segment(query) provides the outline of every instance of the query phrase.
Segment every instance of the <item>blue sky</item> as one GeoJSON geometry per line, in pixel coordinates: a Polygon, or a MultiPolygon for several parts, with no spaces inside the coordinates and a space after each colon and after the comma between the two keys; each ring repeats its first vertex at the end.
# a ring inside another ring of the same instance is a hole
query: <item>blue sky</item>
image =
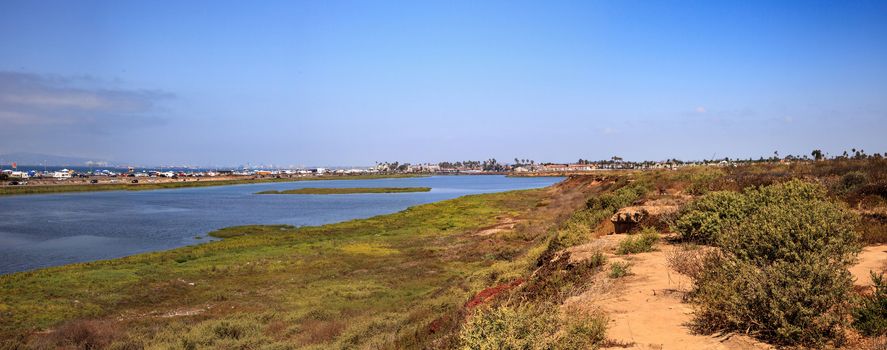
{"type": "Polygon", "coordinates": [[[0,153],[28,151],[141,163],[224,165],[271,163],[282,165],[354,165],[396,160],[410,162],[519,157],[545,161],[610,158],[645,159],[770,156],[773,152],[807,154],[815,147],[834,154],[855,147],[873,153],[887,150],[887,1],[439,1],[403,2],[381,1],[182,2],[146,1],[5,1],[0,2],[0,153]]]}

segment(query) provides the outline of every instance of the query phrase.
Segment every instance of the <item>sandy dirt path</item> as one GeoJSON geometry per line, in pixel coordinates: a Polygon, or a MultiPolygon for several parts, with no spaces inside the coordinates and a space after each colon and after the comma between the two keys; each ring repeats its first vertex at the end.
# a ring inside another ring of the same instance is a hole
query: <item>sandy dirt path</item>
{"type": "MultiPolygon", "coordinates": [[[[589,256],[595,251],[606,251],[610,263],[624,261],[631,262],[631,275],[614,280],[603,277],[595,283],[600,286],[568,300],[566,305],[604,311],[610,316],[610,322],[607,334],[613,348],[640,349],[716,349],[727,350],[750,349],[772,349],[773,347],[742,335],[710,336],[694,334],[688,325],[692,318],[692,305],[681,300],[692,285],[689,278],[674,271],[668,266],[667,255],[675,246],[659,243],[657,251],[626,256],[612,255],[613,247],[627,235],[608,235],[588,244],[572,248],[572,256],[579,259],[589,256]]],[[[869,271],[884,272],[887,268],[887,244],[865,247],[860,254],[858,263],[850,269],[858,285],[866,286],[871,285],[869,271]]]]}
{"type": "Polygon", "coordinates": [[[858,257],[857,264],[850,268],[850,272],[854,276],[856,285],[863,286],[872,286],[872,281],[870,277],[869,271],[873,271],[877,273],[887,272],[887,244],[883,244],[865,247],[858,257]]]}
{"type": "MultiPolygon", "coordinates": [[[[634,349],[721,349],[725,350],[748,349],[768,349],[772,348],[741,335],[713,336],[694,334],[688,325],[692,318],[692,305],[682,301],[683,296],[692,286],[689,278],[669,269],[665,253],[673,246],[659,244],[659,250],[625,257],[608,254],[609,262],[628,261],[632,264],[631,275],[610,281],[610,285],[603,290],[594,289],[568,300],[568,304],[576,306],[604,311],[610,316],[610,323],[607,331],[608,339],[614,344],[611,348],[634,349]]],[[[609,235],[587,245],[589,250],[612,246],[626,235],[609,235]]]]}

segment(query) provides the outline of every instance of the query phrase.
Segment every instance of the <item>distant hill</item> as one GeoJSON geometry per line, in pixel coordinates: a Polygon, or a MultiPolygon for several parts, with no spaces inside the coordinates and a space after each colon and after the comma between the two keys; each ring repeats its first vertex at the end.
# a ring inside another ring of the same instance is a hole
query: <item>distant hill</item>
{"type": "Polygon", "coordinates": [[[108,163],[106,160],[77,157],[54,155],[23,152],[14,152],[16,153],[0,154],[0,165],[7,165],[14,162],[20,165],[36,165],[59,166],[83,166],[92,164],[95,165],[105,165],[108,163]]]}

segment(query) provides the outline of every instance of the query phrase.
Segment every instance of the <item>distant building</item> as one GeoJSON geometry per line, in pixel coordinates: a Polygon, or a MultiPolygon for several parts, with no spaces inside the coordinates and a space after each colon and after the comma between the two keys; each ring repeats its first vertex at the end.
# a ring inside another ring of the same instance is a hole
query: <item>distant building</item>
{"type": "Polygon", "coordinates": [[[51,177],[58,180],[70,179],[72,175],[67,169],[64,169],[60,171],[56,171],[51,173],[51,177]]]}
{"type": "Polygon", "coordinates": [[[571,164],[567,166],[568,171],[590,171],[594,170],[598,167],[597,166],[592,164],[571,164]]]}
{"type": "Polygon", "coordinates": [[[411,172],[440,172],[441,170],[440,166],[436,164],[417,164],[415,165],[411,165],[408,167],[408,171],[411,172]]]}
{"type": "Polygon", "coordinates": [[[542,166],[542,171],[551,172],[561,171],[565,171],[569,170],[569,166],[566,164],[546,164],[542,166]]]}

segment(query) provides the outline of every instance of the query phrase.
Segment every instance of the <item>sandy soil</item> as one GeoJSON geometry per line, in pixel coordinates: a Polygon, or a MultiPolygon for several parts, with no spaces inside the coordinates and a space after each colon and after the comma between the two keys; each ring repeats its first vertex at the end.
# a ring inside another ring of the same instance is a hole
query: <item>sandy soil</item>
{"type": "MultiPolygon", "coordinates": [[[[607,332],[612,348],[643,349],[720,349],[727,350],[750,349],[773,349],[773,347],[742,335],[722,335],[710,336],[694,334],[687,325],[692,319],[692,306],[681,299],[692,286],[689,278],[674,271],[668,267],[667,254],[674,246],[660,244],[657,251],[627,256],[617,256],[607,252],[610,263],[628,260],[631,264],[631,275],[615,280],[600,276],[591,290],[567,300],[565,306],[604,311],[610,316],[610,324],[607,332]]],[[[868,270],[884,272],[887,267],[887,245],[867,246],[859,256],[859,261],[851,270],[859,285],[871,285],[868,270]]],[[[590,256],[597,251],[612,252],[617,243],[627,235],[607,235],[587,244],[571,248],[571,259],[581,260],[590,256]]]]}
{"type": "Polygon", "coordinates": [[[882,245],[866,246],[859,255],[857,264],[850,268],[850,273],[854,276],[856,285],[863,286],[871,286],[872,282],[870,276],[869,271],[873,271],[877,273],[887,272],[887,244],[880,244],[882,245]]]}
{"type": "MultiPolygon", "coordinates": [[[[682,301],[683,296],[691,287],[690,278],[669,269],[666,258],[666,251],[674,247],[660,244],[660,250],[626,257],[608,254],[609,262],[628,261],[632,264],[631,275],[615,280],[610,280],[609,286],[603,281],[606,287],[593,289],[566,301],[566,305],[604,311],[610,316],[610,322],[607,334],[613,348],[642,349],[771,349],[772,347],[741,335],[709,336],[694,334],[687,325],[692,319],[692,305],[682,301]]],[[[608,235],[586,245],[574,248],[574,255],[581,256],[585,250],[606,249],[613,246],[620,240],[624,239],[625,235],[608,235]]]]}

